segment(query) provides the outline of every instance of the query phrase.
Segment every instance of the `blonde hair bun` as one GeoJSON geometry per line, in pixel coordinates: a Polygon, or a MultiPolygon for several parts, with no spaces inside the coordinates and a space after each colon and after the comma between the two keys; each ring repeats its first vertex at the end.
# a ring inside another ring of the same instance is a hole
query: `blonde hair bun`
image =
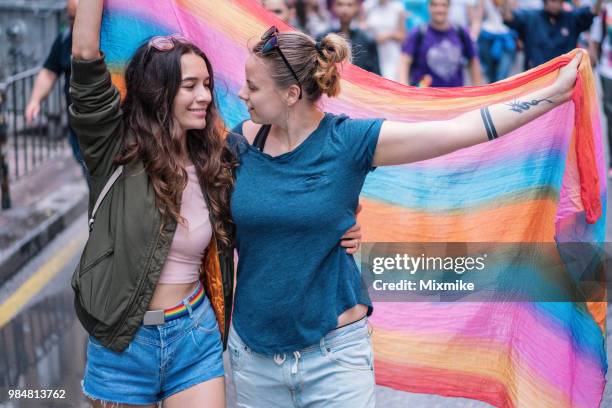
{"type": "Polygon", "coordinates": [[[336,97],[340,92],[340,81],[341,77],[337,64],[340,64],[350,59],[351,55],[350,47],[344,38],[336,34],[330,33],[323,38],[320,43],[318,59],[318,65],[313,75],[322,93],[330,97],[336,97]]]}

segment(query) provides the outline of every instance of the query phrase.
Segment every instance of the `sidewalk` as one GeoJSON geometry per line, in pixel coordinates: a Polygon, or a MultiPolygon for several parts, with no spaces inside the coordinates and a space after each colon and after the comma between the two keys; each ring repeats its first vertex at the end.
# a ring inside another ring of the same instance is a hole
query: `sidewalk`
{"type": "Polygon", "coordinates": [[[86,211],[88,190],[80,169],[67,149],[65,154],[59,155],[43,164],[30,175],[21,179],[11,185],[12,209],[0,211],[0,285],[14,274],[23,265],[34,256],[61,231],[82,213],[86,211]]]}

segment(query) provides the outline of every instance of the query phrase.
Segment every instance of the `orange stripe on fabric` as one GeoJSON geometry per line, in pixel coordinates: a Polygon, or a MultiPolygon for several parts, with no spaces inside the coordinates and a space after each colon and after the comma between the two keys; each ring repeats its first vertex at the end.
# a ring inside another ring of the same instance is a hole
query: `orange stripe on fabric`
{"type": "MultiPolygon", "coordinates": [[[[453,375],[484,379],[499,384],[504,384],[508,391],[507,400],[509,404],[500,406],[515,406],[514,401],[521,401],[521,406],[538,407],[571,407],[568,396],[561,390],[547,383],[523,362],[514,352],[512,344],[500,344],[484,340],[455,338],[451,343],[443,339],[438,342],[434,334],[413,335],[408,333],[389,331],[375,327],[373,338],[377,369],[383,363],[407,367],[429,367],[447,375],[453,375]]],[[[436,393],[449,392],[434,382],[429,384],[423,384],[423,390],[408,389],[404,386],[398,387],[407,391],[423,392],[427,389],[436,393]]],[[[411,373],[404,370],[399,378],[409,378],[411,373]]],[[[454,391],[460,396],[463,391],[464,383],[454,391]]]]}
{"type": "Polygon", "coordinates": [[[123,73],[123,71],[117,71],[113,69],[112,71],[111,69],[111,79],[113,83],[117,88],[119,91],[121,95],[121,96],[122,101],[125,97],[126,93],[126,88],[125,81],[123,73]]]}
{"type": "Polygon", "coordinates": [[[587,302],[587,308],[591,315],[598,325],[601,330],[603,337],[606,333],[606,324],[607,306],[607,302],[587,302]]]}
{"type": "Polygon", "coordinates": [[[361,197],[360,199],[363,209],[359,216],[359,220],[362,225],[364,242],[441,242],[445,241],[458,242],[554,242],[555,226],[554,222],[558,204],[550,199],[533,200],[519,203],[501,205],[497,208],[487,208],[479,211],[441,214],[412,211],[406,208],[392,205],[361,197]]]}
{"type": "Polygon", "coordinates": [[[578,168],[580,177],[580,187],[581,199],[585,210],[587,222],[593,224],[599,219],[602,214],[602,206],[600,197],[599,178],[595,154],[593,129],[591,121],[591,112],[592,108],[591,103],[592,95],[585,95],[586,89],[594,88],[592,82],[591,66],[588,57],[585,52],[580,64],[572,99],[575,105],[575,114],[574,135],[576,139],[576,148],[578,168]]]}

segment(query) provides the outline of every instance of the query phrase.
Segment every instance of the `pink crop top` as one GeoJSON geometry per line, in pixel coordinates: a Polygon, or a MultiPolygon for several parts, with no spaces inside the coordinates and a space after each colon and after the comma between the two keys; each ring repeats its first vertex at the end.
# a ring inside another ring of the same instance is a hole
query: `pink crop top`
{"type": "Polygon", "coordinates": [[[212,229],[209,218],[209,212],[201,190],[194,165],[186,167],[188,181],[182,195],[181,215],[186,221],[186,226],[178,222],[176,231],[164,266],[158,283],[171,284],[180,284],[196,282],[198,277],[204,251],[210,243],[212,235],[212,229]]]}

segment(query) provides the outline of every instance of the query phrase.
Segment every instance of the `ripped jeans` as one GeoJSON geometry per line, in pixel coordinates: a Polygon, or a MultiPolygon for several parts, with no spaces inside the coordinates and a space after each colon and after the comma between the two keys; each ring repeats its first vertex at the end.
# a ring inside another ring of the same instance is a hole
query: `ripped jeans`
{"type": "Polygon", "coordinates": [[[272,407],[347,408],[369,408],[375,406],[375,386],[371,336],[366,317],[358,321],[330,332],[317,344],[289,354],[284,353],[268,356],[255,353],[246,346],[232,327],[230,331],[228,346],[233,379],[236,387],[237,403],[239,408],[272,407]]]}

